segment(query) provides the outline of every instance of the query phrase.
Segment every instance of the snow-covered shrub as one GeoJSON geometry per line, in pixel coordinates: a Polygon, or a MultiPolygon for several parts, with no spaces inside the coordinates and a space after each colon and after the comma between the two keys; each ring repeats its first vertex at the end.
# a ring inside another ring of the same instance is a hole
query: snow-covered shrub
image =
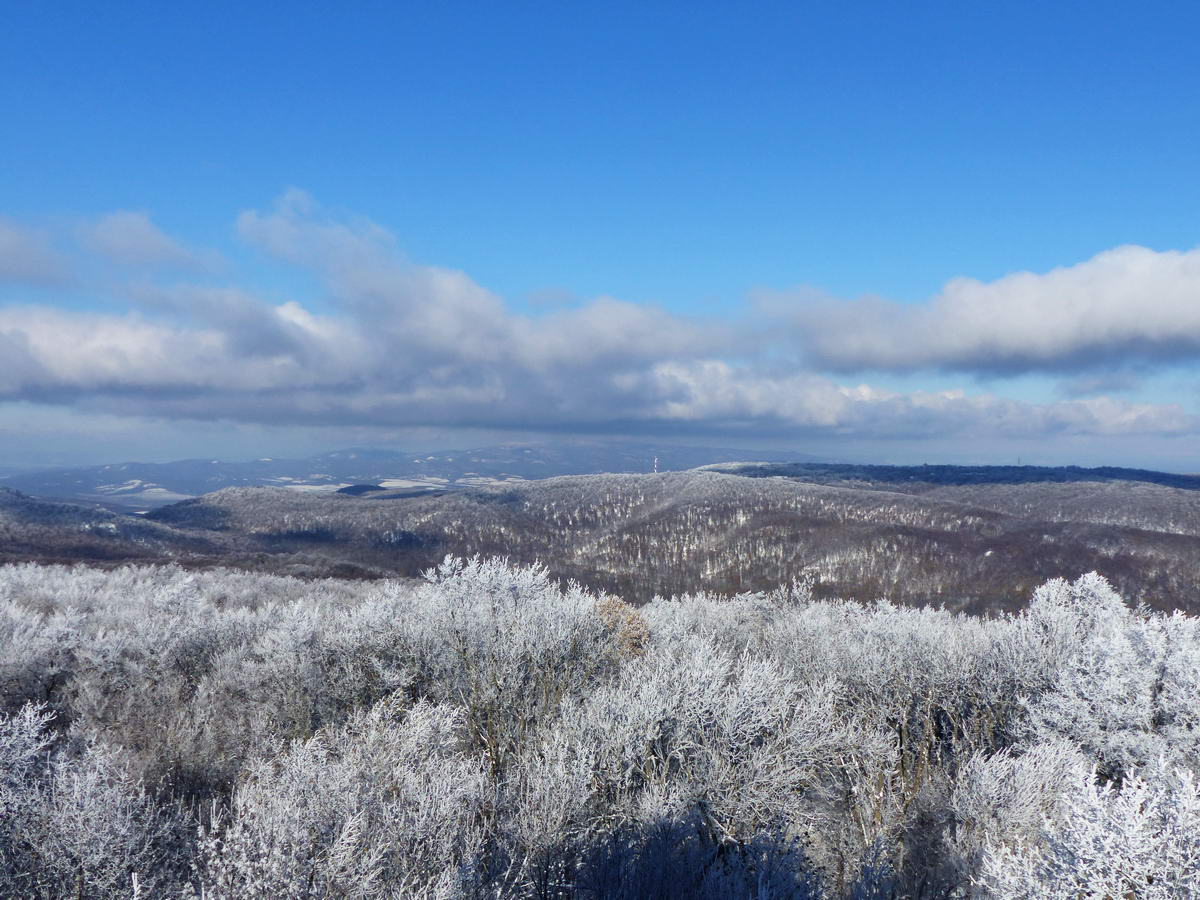
{"type": "Polygon", "coordinates": [[[808,684],[788,678],[776,663],[721,649],[704,636],[682,634],[673,645],[657,639],[645,655],[628,663],[615,682],[597,687],[581,701],[565,709],[560,720],[543,738],[580,766],[590,767],[588,821],[581,812],[579,824],[605,843],[604,835],[658,835],[667,823],[689,822],[688,832],[699,846],[728,860],[763,851],[764,841],[794,854],[793,842],[799,835],[821,834],[829,820],[828,781],[839,779],[848,760],[886,751],[874,736],[836,721],[836,684],[808,684]]]}
{"type": "Polygon", "coordinates": [[[47,753],[49,715],[31,704],[14,716],[0,719],[0,895],[16,897],[75,898],[127,897],[137,888],[153,893],[178,881],[186,866],[187,842],[182,816],[171,806],[158,804],[144,792],[114,751],[101,745],[86,747],[80,754],[47,753]]]}
{"type": "Polygon", "coordinates": [[[218,820],[201,843],[201,880],[205,898],[370,897],[381,894],[417,898],[458,896],[474,881],[483,848],[483,828],[488,794],[483,766],[463,752],[463,714],[458,710],[421,704],[405,711],[392,701],[383,701],[367,712],[357,714],[344,726],[295,743],[278,757],[257,762],[235,793],[227,821],[218,820]]]}
{"type": "Polygon", "coordinates": [[[989,756],[981,753],[967,760],[959,773],[947,803],[950,825],[944,836],[943,866],[946,879],[951,883],[966,887],[978,882],[984,858],[996,846],[1032,846],[1036,844],[1047,820],[1056,820],[1061,816],[1064,802],[1064,787],[1094,777],[1094,763],[1069,742],[1059,742],[1035,745],[1019,755],[1005,749],[989,756]]]}
{"type": "Polygon", "coordinates": [[[658,599],[641,609],[550,579],[546,571],[475,559],[446,561],[422,582],[320,582],[215,570],[0,567],[0,791],[0,896],[141,896],[173,897],[375,896],[488,898],[732,897],[919,900],[1039,896],[1113,896],[1176,897],[1194,889],[1195,775],[1200,767],[1200,621],[1128,608],[1098,575],[1044,585],[1024,613],[986,618],[892,604],[815,600],[804,582],[769,593],[658,599]]]}
{"type": "Polygon", "coordinates": [[[76,613],[69,609],[37,611],[8,599],[0,587],[0,713],[14,714],[28,703],[46,704],[61,714],[63,708],[60,690],[71,678],[75,653],[85,637],[81,632],[76,613]]]}
{"type": "Polygon", "coordinates": [[[612,662],[611,632],[597,611],[597,597],[575,585],[560,590],[543,567],[515,569],[502,560],[449,560],[426,574],[427,582],[416,594],[408,612],[406,639],[413,645],[417,673],[424,694],[441,702],[456,702],[464,708],[469,732],[497,777],[533,730],[556,711],[562,702],[585,692],[612,662]]]}
{"type": "MultiPolygon", "coordinates": [[[[123,749],[134,772],[155,784],[164,779],[171,792],[195,800],[228,791],[245,763],[281,739],[304,737],[407,684],[411,680],[380,621],[394,619],[394,607],[364,605],[365,585],[227,572],[192,573],[171,567],[98,571],[81,568],[14,566],[0,569],[0,708],[12,711],[28,700],[46,702],[56,715],[55,725],[87,739],[94,734],[123,749]]],[[[396,600],[406,595],[401,583],[389,591],[396,600]]]]}
{"type": "Polygon", "coordinates": [[[1155,705],[1155,728],[1161,739],[1164,756],[1168,762],[1200,773],[1200,619],[1177,613],[1170,616],[1156,617],[1151,624],[1160,630],[1163,649],[1157,680],[1153,688],[1153,701],[1155,705]]]}
{"type": "Polygon", "coordinates": [[[1047,816],[1035,836],[1006,841],[1002,833],[987,841],[979,881],[996,900],[1076,900],[1080,898],[1137,898],[1141,900],[1186,900],[1200,896],[1200,787],[1193,772],[1158,768],[1143,774],[1128,773],[1119,789],[1113,783],[1099,783],[1093,771],[1077,769],[1063,785],[1058,814],[1047,816]]]}
{"type": "Polygon", "coordinates": [[[47,727],[53,716],[42,707],[28,703],[14,715],[0,718],[0,895],[16,895],[24,886],[21,880],[34,870],[36,865],[29,839],[44,810],[44,783],[49,763],[50,736],[47,727]]]}

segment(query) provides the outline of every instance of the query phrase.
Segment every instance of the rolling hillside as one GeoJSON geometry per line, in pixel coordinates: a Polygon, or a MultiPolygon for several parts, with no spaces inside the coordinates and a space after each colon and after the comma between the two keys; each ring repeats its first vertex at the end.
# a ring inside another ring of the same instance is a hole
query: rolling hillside
{"type": "Polygon", "coordinates": [[[1200,587],[1200,491],[1134,479],[1014,481],[1001,469],[989,483],[977,469],[919,481],[893,471],[891,480],[825,476],[822,484],[758,467],[754,477],[709,469],[654,474],[573,476],[426,491],[367,483],[349,490],[305,492],[275,487],[230,487],[135,516],[0,489],[0,558],[108,563],[168,560],[195,567],[217,565],[309,576],[414,576],[448,556],[504,556],[518,563],[544,562],[555,576],[640,601],[701,590],[725,594],[773,588],[798,578],[814,579],[817,595],[890,600],[907,604],[942,604],[973,611],[1020,606],[1034,586],[1050,578],[1099,571],[1132,600],[1160,608],[1197,608],[1200,587]]]}
{"type": "MultiPolygon", "coordinates": [[[[1142,525],[1096,521],[1098,501],[1071,520],[1071,507],[1053,495],[1042,510],[1002,510],[970,499],[808,483],[789,478],[749,478],[704,470],[654,475],[576,476],[418,497],[382,491],[359,495],[300,494],[274,489],[230,489],[158,510],[149,518],[189,533],[201,532],[271,551],[326,555],[372,568],[412,575],[447,555],[502,555],[519,562],[544,561],[554,574],[639,600],[703,589],[726,593],[770,588],[800,577],[816,577],[818,594],[948,605],[976,609],[1017,606],[1045,578],[1097,570],[1136,600],[1163,607],[1190,606],[1200,584],[1194,561],[1200,551],[1200,535],[1180,527],[1194,494],[1172,495],[1172,503],[1142,484],[1128,484],[1126,518],[1142,525]]],[[[1077,488],[1116,503],[1110,489],[1077,488]]]]}

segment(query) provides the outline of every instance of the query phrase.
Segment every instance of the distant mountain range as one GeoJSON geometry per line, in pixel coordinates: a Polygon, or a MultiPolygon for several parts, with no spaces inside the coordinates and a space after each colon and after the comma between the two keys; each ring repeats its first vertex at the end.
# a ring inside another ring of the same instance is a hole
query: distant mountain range
{"type": "Polygon", "coordinates": [[[144,511],[230,487],[271,486],[304,492],[377,487],[414,494],[565,475],[608,473],[644,473],[658,471],[684,470],[708,464],[753,460],[780,462],[817,458],[799,454],[720,448],[605,441],[498,445],[464,450],[417,453],[394,450],[352,448],[301,459],[265,458],[241,463],[211,459],[194,459],[163,463],[124,463],[34,471],[0,470],[0,484],[31,495],[94,503],[116,511],[144,511]]]}

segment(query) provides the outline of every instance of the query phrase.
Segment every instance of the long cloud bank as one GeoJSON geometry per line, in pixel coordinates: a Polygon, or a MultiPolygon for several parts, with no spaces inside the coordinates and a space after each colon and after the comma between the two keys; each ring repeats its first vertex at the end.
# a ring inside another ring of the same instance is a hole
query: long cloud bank
{"type": "Polygon", "coordinates": [[[912,371],[934,369],[991,375],[1036,372],[1076,372],[1123,366],[1151,366],[1200,359],[1200,250],[1158,252],[1138,246],[1124,246],[1101,253],[1084,262],[1042,274],[1015,273],[988,283],[968,278],[953,279],[928,303],[908,305],[872,298],[850,301],[814,299],[810,292],[768,294],[761,300],[764,310],[789,321],[811,364],[833,371],[912,371]]]}
{"type": "MultiPolygon", "coordinates": [[[[328,216],[304,194],[290,192],[272,210],[244,212],[236,222],[240,238],[278,262],[305,270],[323,287],[321,303],[268,300],[240,287],[136,279],[123,292],[132,309],[122,314],[80,312],[43,304],[0,307],[0,397],[116,413],[292,425],[425,426],[560,430],[678,431],[772,435],[831,434],[862,437],[1078,434],[1182,434],[1197,431],[1197,419],[1179,408],[1094,397],[1039,404],[959,391],[891,392],[862,385],[843,385],[814,369],[783,369],[764,347],[759,323],[706,320],[608,298],[538,316],[519,314],[462,272],[408,262],[389,234],[373,223],[328,216]]],[[[911,310],[877,301],[870,309],[881,323],[864,320],[864,304],[795,304],[776,296],[771,305],[795,326],[809,357],[829,369],[942,367],[1020,368],[1022,360],[1067,360],[1098,343],[1130,352],[1167,339],[1169,310],[1185,305],[1187,277],[1200,282],[1200,257],[1125,248],[1046,276],[1019,275],[993,283],[954,282],[928,307],[911,310]],[[1156,295],[1175,285],[1159,316],[1137,316],[1123,309],[1140,265],[1156,295]],[[1024,322],[1051,294],[1064,298],[1049,324],[1024,322]],[[1001,326],[1004,316],[983,313],[1004,296],[1018,321],[1001,326]],[[1086,309],[1107,311],[1108,328],[1077,320],[1086,309]],[[1039,341],[1017,352],[1024,332],[1041,334],[1039,341]],[[1100,302],[1079,285],[1103,283],[1100,302]]],[[[86,230],[86,243],[129,264],[194,266],[199,254],[160,232],[144,214],[115,214],[86,230]]],[[[44,257],[37,268],[0,270],[43,279],[53,250],[11,227],[10,246],[36,246],[44,257]]],[[[1196,346],[1200,348],[1200,313],[1193,309],[1196,346]]]]}

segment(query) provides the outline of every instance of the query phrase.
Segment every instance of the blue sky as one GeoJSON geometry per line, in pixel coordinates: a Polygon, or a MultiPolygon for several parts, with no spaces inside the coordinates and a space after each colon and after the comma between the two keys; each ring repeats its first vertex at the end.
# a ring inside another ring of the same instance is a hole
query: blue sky
{"type": "Polygon", "coordinates": [[[0,374],[0,463],[189,455],[276,455],[355,442],[439,445],[546,433],[631,434],[780,446],[863,459],[1007,461],[1021,452],[1049,461],[1197,467],[1200,266],[1188,254],[1200,241],[1200,70],[1193,45],[1200,9],[1188,3],[628,4],[180,4],[25,4],[8,11],[0,39],[0,337],[9,375],[0,374]],[[328,326],[299,325],[291,305],[328,326]]]}

